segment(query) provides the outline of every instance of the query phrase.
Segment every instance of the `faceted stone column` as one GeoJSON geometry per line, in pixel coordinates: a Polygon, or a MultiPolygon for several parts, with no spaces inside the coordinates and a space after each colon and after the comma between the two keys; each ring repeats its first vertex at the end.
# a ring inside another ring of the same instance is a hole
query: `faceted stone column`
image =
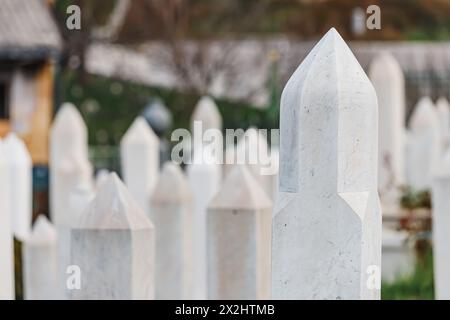
{"type": "Polygon", "coordinates": [[[281,98],[280,135],[280,185],[273,220],[272,263],[272,299],[380,299],[381,235],[381,213],[377,189],[378,145],[378,108],[375,90],[351,51],[334,27],[316,45],[287,82],[281,98]]]}

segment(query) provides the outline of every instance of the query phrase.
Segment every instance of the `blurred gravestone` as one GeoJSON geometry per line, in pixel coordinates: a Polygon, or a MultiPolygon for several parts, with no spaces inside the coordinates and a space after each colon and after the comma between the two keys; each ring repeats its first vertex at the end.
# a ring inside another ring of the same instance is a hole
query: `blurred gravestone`
{"type": "Polygon", "coordinates": [[[71,299],[140,299],[145,300],[152,299],[154,295],[154,229],[151,222],[114,172],[101,186],[96,197],[82,215],[79,224],[70,230],[70,256],[72,264],[77,266],[81,272],[82,284],[80,290],[70,290],[71,299]]]}
{"type": "Polygon", "coordinates": [[[9,192],[10,188],[9,167],[7,163],[3,145],[3,141],[0,140],[0,271],[0,300],[13,300],[15,296],[14,283],[14,250],[12,226],[12,215],[10,203],[10,197],[9,192]]]}
{"type": "Polygon", "coordinates": [[[58,283],[59,279],[58,274],[57,239],[56,231],[46,217],[41,215],[36,221],[31,234],[25,241],[23,249],[24,281],[24,298],[27,300],[51,300],[58,299],[62,296],[59,292],[61,287],[58,283]]]}
{"type": "Polygon", "coordinates": [[[405,140],[404,134],[405,130],[404,124],[405,120],[405,82],[403,73],[399,64],[392,55],[387,52],[382,52],[374,58],[370,65],[369,76],[376,91],[379,105],[378,114],[379,137],[378,158],[379,167],[378,172],[378,182],[382,203],[388,207],[398,207],[399,198],[398,189],[404,182],[405,140]]]}
{"type": "Polygon", "coordinates": [[[193,218],[193,210],[192,195],[190,191],[185,177],[178,165],[168,162],[164,166],[154,192],[150,199],[151,204],[150,213],[150,217],[154,223],[156,236],[156,272],[155,270],[156,299],[192,299],[192,274],[193,268],[194,258],[192,254],[193,218]]]}
{"type": "MultiPolygon", "coordinates": [[[[194,299],[206,299],[207,288],[206,279],[207,281],[206,240],[207,206],[219,189],[222,178],[221,170],[222,166],[218,165],[215,162],[209,161],[214,159],[204,159],[204,152],[194,152],[194,162],[187,168],[189,187],[193,194],[195,207],[193,219],[193,259],[195,262],[195,267],[193,271],[194,295],[194,299]]],[[[204,151],[208,152],[208,148],[204,151]]]]}
{"type": "Polygon", "coordinates": [[[148,212],[148,200],[153,191],[158,178],[159,166],[159,139],[147,123],[144,118],[138,117],[127,131],[122,139],[120,144],[121,152],[122,173],[126,186],[135,199],[144,210],[146,212],[148,212]]]}
{"type": "Polygon", "coordinates": [[[422,191],[430,188],[433,174],[438,164],[441,151],[439,128],[438,119],[435,106],[429,97],[423,97],[418,102],[410,119],[409,126],[409,132],[407,148],[407,183],[414,191],[422,191]]]}
{"type": "Polygon", "coordinates": [[[4,152],[7,161],[10,181],[9,184],[9,191],[11,211],[13,213],[12,218],[12,227],[14,235],[18,240],[23,241],[30,233],[32,221],[32,165],[31,158],[23,141],[14,134],[9,134],[3,144],[4,152]]]}
{"type": "Polygon", "coordinates": [[[208,292],[208,299],[268,299],[270,295],[270,262],[271,220],[272,203],[253,175],[249,171],[245,165],[239,165],[234,167],[227,177],[218,193],[209,204],[207,216],[207,222],[208,292]]]}

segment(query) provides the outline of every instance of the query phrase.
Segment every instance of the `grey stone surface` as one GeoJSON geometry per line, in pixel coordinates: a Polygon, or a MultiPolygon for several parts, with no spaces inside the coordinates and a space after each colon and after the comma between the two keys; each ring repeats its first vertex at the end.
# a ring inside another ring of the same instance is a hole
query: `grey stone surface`
{"type": "Polygon", "coordinates": [[[255,178],[244,165],[234,167],[227,177],[218,193],[209,204],[207,216],[208,280],[208,299],[268,299],[270,295],[270,257],[271,217],[272,203],[255,178]]]}
{"type": "Polygon", "coordinates": [[[70,231],[71,250],[70,255],[71,263],[79,267],[81,271],[81,290],[70,290],[70,298],[78,299],[152,299],[154,295],[154,229],[151,222],[114,172],[101,187],[96,197],[82,215],[79,224],[70,231]]]}
{"type": "Polygon", "coordinates": [[[193,299],[192,284],[192,277],[194,258],[192,249],[193,225],[194,221],[193,210],[193,198],[186,179],[178,165],[168,162],[164,166],[156,188],[150,200],[151,206],[151,218],[155,225],[156,239],[156,299],[193,299]]]}
{"type": "Polygon", "coordinates": [[[336,30],[332,28],[317,44],[290,78],[284,89],[281,100],[280,125],[280,185],[273,220],[272,263],[272,299],[380,299],[379,285],[381,258],[381,213],[377,189],[378,145],[378,108],[375,90],[351,51],[336,30]]]}

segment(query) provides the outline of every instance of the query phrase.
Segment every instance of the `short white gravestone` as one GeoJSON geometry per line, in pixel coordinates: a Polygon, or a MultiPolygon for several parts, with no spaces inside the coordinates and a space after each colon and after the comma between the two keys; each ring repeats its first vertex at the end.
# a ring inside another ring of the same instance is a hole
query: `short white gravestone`
{"type": "Polygon", "coordinates": [[[439,172],[434,179],[432,189],[432,198],[433,210],[432,214],[433,248],[434,270],[435,291],[436,299],[442,300],[446,300],[450,299],[450,245],[449,247],[450,235],[448,229],[450,225],[450,165],[450,151],[448,151],[443,160],[439,172]]]}
{"type": "Polygon", "coordinates": [[[217,129],[222,130],[222,117],[219,111],[217,106],[212,98],[208,96],[203,96],[199,101],[194,109],[193,113],[191,117],[191,128],[194,132],[194,121],[201,121],[202,123],[203,130],[212,129],[217,129]]]}
{"type": "Polygon", "coordinates": [[[155,275],[156,295],[156,299],[192,299],[192,265],[193,261],[192,250],[192,239],[193,211],[192,196],[190,192],[189,187],[181,169],[173,163],[167,162],[164,166],[158,182],[156,186],[155,191],[151,197],[151,217],[155,227],[156,237],[156,271],[155,275]]]}
{"type": "Polygon", "coordinates": [[[436,108],[438,117],[440,134],[441,135],[442,145],[443,150],[445,150],[449,147],[450,141],[450,107],[448,101],[443,97],[442,97],[437,100],[436,104],[436,108]]]}
{"type": "Polygon", "coordinates": [[[379,111],[379,131],[378,161],[379,165],[378,174],[378,183],[382,198],[382,201],[385,193],[393,192],[397,188],[404,183],[404,148],[405,96],[405,82],[403,73],[399,64],[393,56],[387,52],[381,52],[371,63],[369,71],[369,76],[376,91],[378,99],[379,111]]]}
{"type": "Polygon", "coordinates": [[[60,286],[58,283],[58,265],[57,234],[55,229],[44,215],[40,215],[36,221],[30,235],[25,241],[23,252],[24,270],[24,298],[27,300],[51,300],[60,298],[60,286]]]}
{"type": "Polygon", "coordinates": [[[272,203],[257,181],[244,164],[235,167],[226,178],[221,188],[208,207],[207,221],[208,289],[208,299],[268,299],[270,295],[270,257],[271,217],[272,203]]]}
{"type": "Polygon", "coordinates": [[[9,185],[10,204],[12,215],[12,227],[14,235],[21,241],[28,237],[31,229],[32,219],[32,161],[24,142],[14,134],[12,133],[8,135],[4,141],[4,153],[7,160],[10,180],[9,185]]]}
{"type": "Polygon", "coordinates": [[[281,100],[280,127],[280,187],[273,219],[272,263],[272,299],[380,299],[381,235],[381,213],[377,189],[378,106],[375,90],[351,51],[336,30],[332,28],[316,45],[290,78],[284,89],[281,100]]]}
{"type": "Polygon", "coordinates": [[[81,273],[81,288],[77,290],[70,290],[71,299],[152,299],[154,295],[154,229],[151,222],[114,172],[101,187],[96,197],[90,204],[81,217],[79,225],[71,229],[71,264],[78,266],[81,273]]]}
{"type": "Polygon", "coordinates": [[[76,186],[82,183],[92,185],[92,168],[88,158],[88,145],[87,128],[80,114],[74,105],[67,103],[63,104],[58,112],[52,125],[50,137],[50,193],[51,215],[53,223],[57,226],[70,226],[72,222],[68,208],[70,194],[76,186]]]}
{"type": "Polygon", "coordinates": [[[12,223],[10,218],[12,218],[9,193],[10,189],[9,167],[7,162],[2,140],[0,140],[0,271],[0,300],[12,300],[15,298],[14,277],[14,259],[12,223]]]}
{"type": "Polygon", "coordinates": [[[124,181],[130,192],[137,202],[147,212],[148,210],[148,199],[153,191],[158,178],[159,162],[159,140],[151,128],[143,117],[138,117],[127,131],[122,139],[120,144],[121,156],[122,170],[124,181]]]}
{"type": "Polygon", "coordinates": [[[267,174],[266,172],[270,165],[271,158],[269,150],[266,136],[262,134],[262,132],[252,126],[245,133],[238,142],[236,149],[236,164],[238,165],[245,164],[263,189],[270,196],[272,189],[272,175],[267,174]]]}
{"type": "Polygon", "coordinates": [[[194,156],[194,163],[188,167],[187,171],[189,186],[193,194],[194,201],[193,232],[193,261],[195,261],[195,267],[193,270],[193,298],[198,299],[206,299],[207,288],[206,281],[206,249],[206,220],[207,206],[219,189],[221,182],[221,167],[215,164],[204,160],[201,154],[197,153],[194,156]]]}
{"type": "Polygon", "coordinates": [[[409,128],[410,126],[407,149],[407,182],[410,187],[417,191],[425,190],[430,188],[433,174],[437,167],[441,150],[438,119],[435,107],[429,97],[423,97],[418,102],[410,119],[409,128]]]}

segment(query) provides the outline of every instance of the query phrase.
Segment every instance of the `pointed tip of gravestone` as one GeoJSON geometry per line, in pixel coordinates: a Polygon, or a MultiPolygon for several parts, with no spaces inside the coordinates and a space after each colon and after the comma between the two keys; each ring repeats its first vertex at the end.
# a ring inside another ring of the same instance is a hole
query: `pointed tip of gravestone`
{"type": "Polygon", "coordinates": [[[192,197],[189,187],[188,182],[183,172],[180,167],[176,164],[171,162],[164,163],[164,165],[153,193],[151,196],[151,203],[185,203],[191,201],[192,197]]]}
{"type": "Polygon", "coordinates": [[[427,128],[432,127],[436,125],[437,117],[436,109],[430,97],[426,96],[421,98],[420,98],[415,107],[410,119],[410,130],[415,131],[419,131],[423,129],[423,128],[427,128]]]}
{"type": "Polygon", "coordinates": [[[95,177],[95,184],[96,188],[98,188],[107,180],[110,173],[109,170],[105,169],[100,169],[97,173],[95,177]]]}
{"type": "Polygon", "coordinates": [[[392,76],[392,74],[398,74],[403,76],[403,72],[399,63],[397,60],[389,51],[383,50],[378,54],[374,57],[370,64],[369,69],[369,78],[373,79],[374,78],[386,78],[392,76]]]}
{"type": "Polygon", "coordinates": [[[272,202],[265,192],[248,170],[245,165],[236,165],[228,175],[227,175],[221,188],[207,208],[212,209],[247,210],[264,209],[270,209],[272,206],[272,202]]]}
{"type": "Polygon", "coordinates": [[[133,230],[154,228],[152,224],[145,214],[143,210],[134,200],[125,186],[116,173],[111,173],[105,181],[100,187],[95,198],[91,202],[80,218],[80,222],[77,228],[82,229],[106,229],[133,230]]]}
{"type": "Polygon", "coordinates": [[[305,88],[311,88],[315,91],[317,87],[323,87],[324,90],[335,92],[338,83],[342,82],[347,83],[351,75],[351,81],[357,83],[361,87],[368,87],[375,98],[376,96],[375,89],[348,45],[335,28],[331,28],[318,42],[294,72],[288,81],[283,91],[281,101],[281,109],[286,105],[290,107],[300,108],[301,103],[291,103],[296,100],[302,99],[305,94],[299,94],[305,92],[305,88]],[[317,84],[314,78],[317,74],[335,75],[335,79],[329,78],[329,83],[325,83],[317,84]]]}
{"type": "Polygon", "coordinates": [[[3,151],[6,157],[13,163],[30,164],[32,160],[28,150],[23,140],[14,133],[9,133],[3,141],[3,151]]]}
{"type": "Polygon", "coordinates": [[[448,116],[450,112],[450,106],[448,101],[445,97],[441,97],[437,100],[436,104],[436,108],[438,113],[443,116],[448,116]]]}
{"type": "Polygon", "coordinates": [[[37,219],[29,236],[27,240],[26,239],[27,244],[34,245],[51,245],[56,243],[57,239],[57,234],[56,230],[49,220],[44,215],[40,215],[37,219]]]}
{"type": "Polygon", "coordinates": [[[149,125],[147,121],[141,116],[138,116],[126,132],[121,141],[121,144],[126,144],[147,143],[152,144],[157,142],[158,138],[155,133],[149,125]]]}
{"type": "Polygon", "coordinates": [[[194,110],[191,118],[191,122],[198,121],[202,121],[203,129],[208,129],[212,128],[222,130],[222,117],[218,108],[216,104],[212,98],[208,96],[203,96],[198,102],[194,110]]]}
{"type": "Polygon", "coordinates": [[[53,122],[51,131],[59,134],[62,132],[73,133],[71,134],[76,135],[81,132],[83,133],[87,132],[87,128],[85,123],[81,114],[74,104],[68,102],[64,102],[60,107],[55,117],[53,122]]]}

